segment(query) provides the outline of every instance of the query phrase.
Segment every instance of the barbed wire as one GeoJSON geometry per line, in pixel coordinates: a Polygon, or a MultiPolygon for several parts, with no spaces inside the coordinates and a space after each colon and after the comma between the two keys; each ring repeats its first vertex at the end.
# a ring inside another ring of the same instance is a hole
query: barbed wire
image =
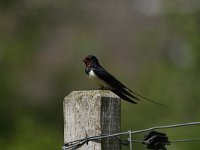
{"type": "Polygon", "coordinates": [[[132,150],[132,142],[137,143],[144,144],[149,146],[155,138],[160,137],[165,138],[164,142],[163,142],[159,144],[163,144],[164,147],[167,144],[184,142],[199,141],[200,141],[200,137],[196,138],[180,139],[169,141],[168,142],[168,138],[165,133],[163,133],[155,132],[159,134],[156,134],[150,137],[150,138],[146,140],[142,140],[132,139],[132,134],[138,134],[156,130],[172,128],[176,128],[180,127],[189,126],[200,125],[200,122],[190,122],[186,123],[177,124],[161,126],[156,126],[149,128],[140,130],[132,131],[130,130],[126,132],[117,133],[113,134],[107,134],[109,135],[102,134],[88,137],[87,134],[85,138],[69,142],[64,144],[64,145],[62,148],[62,150],[73,150],[78,148],[85,144],[88,144],[89,140],[90,141],[100,142],[102,139],[107,138],[111,138],[118,139],[122,145],[125,145],[130,147],[130,150],[132,150]],[[123,135],[128,135],[128,140],[127,140],[123,142],[121,141],[120,136],[122,136],[123,135]],[[157,136],[161,134],[163,136],[157,136]]]}

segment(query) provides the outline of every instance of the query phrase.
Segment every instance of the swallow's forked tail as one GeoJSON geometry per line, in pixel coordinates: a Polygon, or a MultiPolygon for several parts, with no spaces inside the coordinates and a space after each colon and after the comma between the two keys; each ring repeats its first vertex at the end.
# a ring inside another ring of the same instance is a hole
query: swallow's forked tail
{"type": "Polygon", "coordinates": [[[132,99],[140,100],[138,97],[142,98],[143,99],[152,103],[156,105],[158,105],[162,107],[169,108],[165,105],[160,103],[145,97],[141,95],[136,93],[129,89],[123,89],[122,91],[116,90],[112,90],[112,92],[119,96],[121,98],[131,103],[136,104],[138,104],[132,99]],[[135,96],[139,96],[137,97],[135,96]]]}
{"type": "Polygon", "coordinates": [[[157,105],[167,108],[169,107],[165,105],[150,99],[143,96],[132,91],[129,91],[136,95],[140,97],[145,100],[157,105]]]}

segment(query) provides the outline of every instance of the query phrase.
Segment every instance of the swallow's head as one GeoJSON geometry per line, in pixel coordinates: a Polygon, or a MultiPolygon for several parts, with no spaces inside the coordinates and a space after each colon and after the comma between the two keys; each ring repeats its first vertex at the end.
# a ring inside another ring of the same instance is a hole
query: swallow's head
{"type": "Polygon", "coordinates": [[[93,55],[89,55],[83,59],[83,62],[87,65],[85,66],[90,66],[94,64],[99,64],[98,59],[93,55]]]}

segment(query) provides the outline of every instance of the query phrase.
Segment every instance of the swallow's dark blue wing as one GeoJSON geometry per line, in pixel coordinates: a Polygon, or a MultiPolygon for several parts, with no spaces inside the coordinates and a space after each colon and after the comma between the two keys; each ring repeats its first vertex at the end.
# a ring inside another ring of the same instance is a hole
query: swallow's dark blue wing
{"type": "Polygon", "coordinates": [[[112,91],[116,94],[123,99],[124,99],[130,102],[135,103],[131,98],[133,98],[137,100],[140,100],[132,94],[129,92],[133,92],[124,85],[108,72],[102,67],[100,66],[95,66],[92,68],[94,72],[100,79],[104,81],[112,87],[111,91],[112,91]]]}

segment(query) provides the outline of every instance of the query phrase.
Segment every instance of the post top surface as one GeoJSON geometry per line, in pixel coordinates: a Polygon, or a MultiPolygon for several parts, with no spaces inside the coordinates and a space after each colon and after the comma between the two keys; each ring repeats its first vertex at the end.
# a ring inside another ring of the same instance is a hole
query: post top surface
{"type": "Polygon", "coordinates": [[[75,95],[77,96],[81,95],[79,96],[84,95],[98,95],[102,97],[106,97],[119,98],[117,95],[112,92],[108,90],[84,90],[82,91],[73,91],[68,95],[64,98],[66,99],[67,97],[71,97],[75,95]]]}

